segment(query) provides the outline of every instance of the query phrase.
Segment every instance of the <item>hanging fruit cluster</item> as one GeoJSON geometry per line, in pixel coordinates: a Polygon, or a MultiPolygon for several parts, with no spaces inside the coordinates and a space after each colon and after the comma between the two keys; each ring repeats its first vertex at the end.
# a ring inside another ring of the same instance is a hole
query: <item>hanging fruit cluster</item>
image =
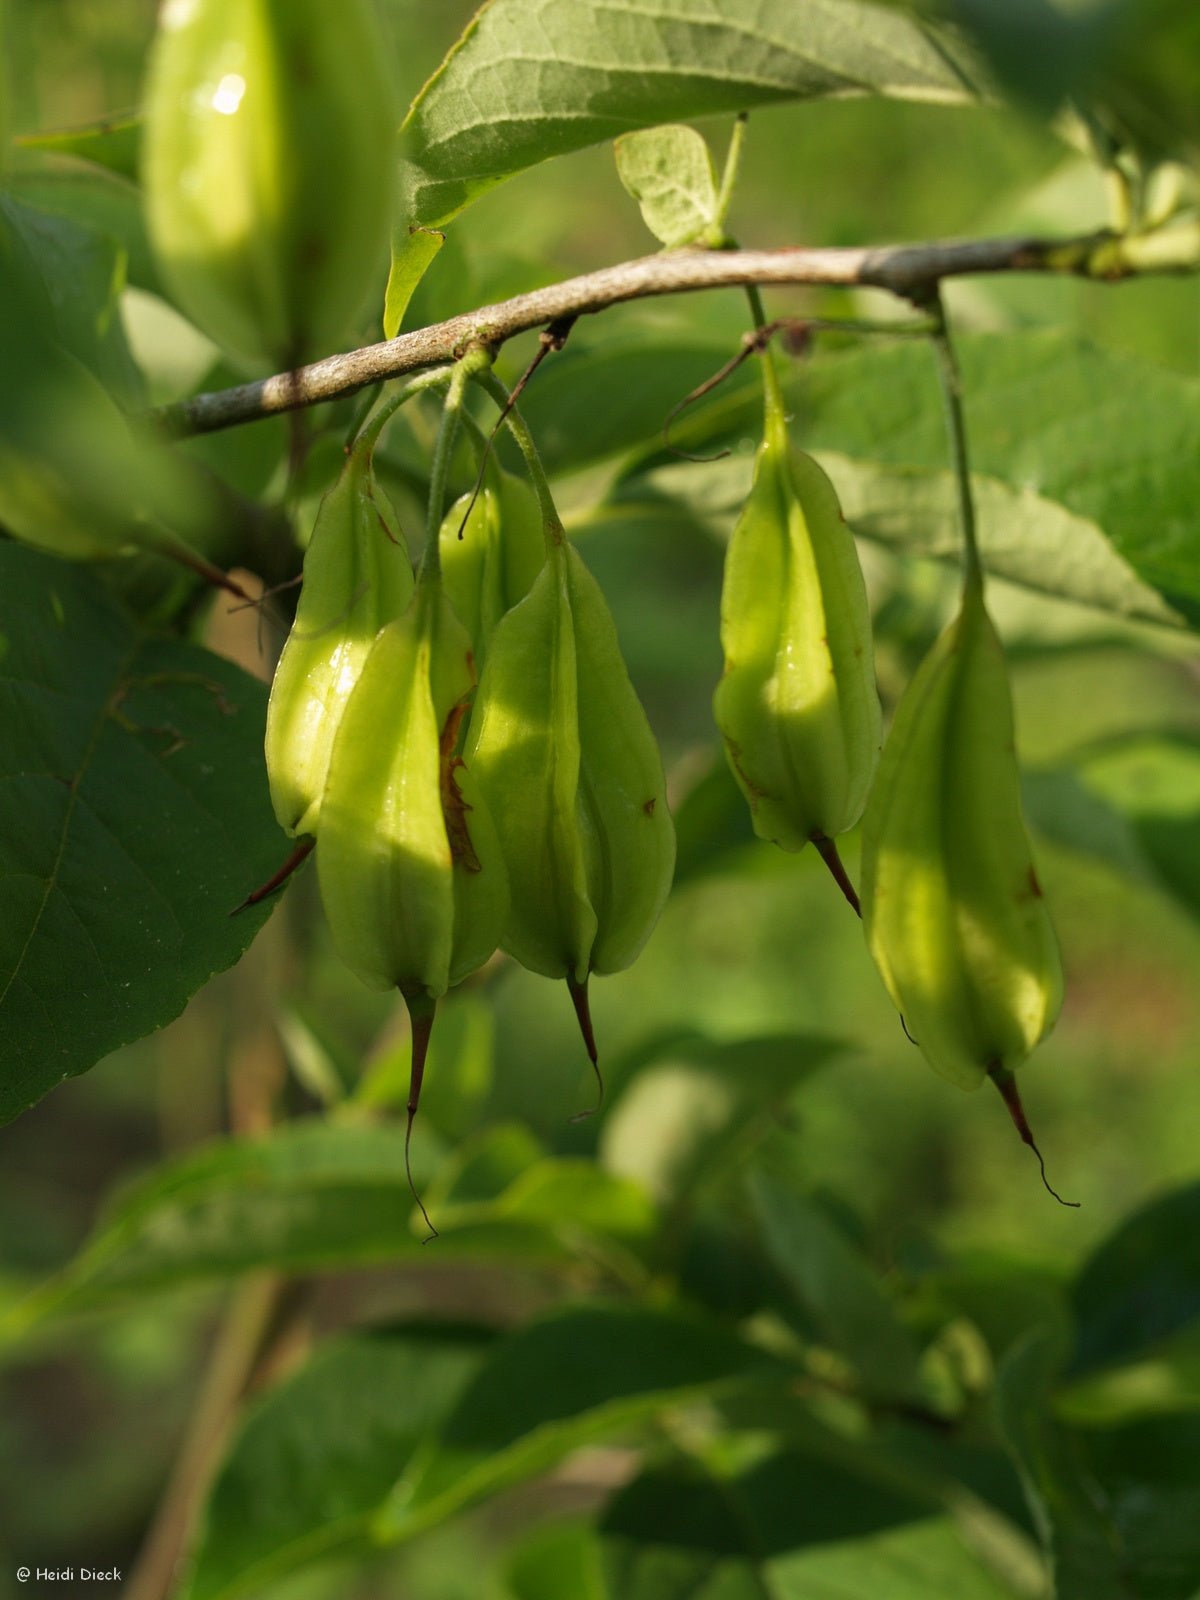
{"type": "Polygon", "coordinates": [[[645,944],[670,889],[675,850],[661,757],[620,655],[614,624],[599,587],[566,539],[527,433],[513,420],[537,474],[532,488],[490,461],[478,499],[443,516],[448,469],[470,376],[486,380],[486,356],[472,352],[452,373],[433,465],[424,555],[415,580],[401,532],[374,476],[371,453],[394,405],[385,405],[352,445],[343,472],[320,507],[305,563],[302,594],[271,690],[266,752],[273,803],[285,829],[314,836],[320,892],[335,946],[349,967],[371,987],[400,989],[410,1012],[414,1043],[408,1126],[416,1113],[436,1001],[502,948],[533,972],[566,980],[592,1061],[597,1060],[587,998],[588,976],[625,968],[645,944]]]}
{"type": "MultiPolygon", "coordinates": [[[[764,350],[766,427],[749,499],[733,532],[727,556],[721,620],[726,669],[713,703],[730,762],[760,836],[793,850],[814,842],[864,923],[868,947],[906,1031],[936,1072],[968,1089],[993,1080],[1024,1140],[1036,1150],[1012,1073],[1053,1027],[1062,1001],[1062,977],[1057,945],[1040,888],[1022,815],[1010,689],[1002,649],[986,607],[969,487],[963,480],[964,584],[960,610],[914,676],[897,709],[881,759],[868,608],[854,547],[827,476],[789,441],[778,381],[764,350]],[[862,902],[850,887],[832,840],[862,818],[862,902]]],[[[957,383],[943,319],[939,347],[957,383]]],[[[961,429],[956,394],[951,400],[951,424],[961,429]]]]}
{"type": "MultiPolygon", "coordinates": [[[[660,754],[621,657],[615,627],[600,589],[565,536],[532,440],[481,349],[471,349],[451,370],[417,381],[362,426],[315,520],[297,613],[272,686],[265,755],[278,821],[300,841],[293,863],[315,846],[319,885],[335,948],[366,984],[401,991],[413,1022],[410,1134],[437,1000],[502,949],[532,972],[565,981],[594,1064],[588,979],[628,967],[648,939],[670,890],[676,849],[660,754]],[[415,576],[395,514],[376,480],[372,457],[387,418],[415,391],[448,389],[432,468],[423,558],[415,576]],[[529,482],[513,477],[485,451],[476,493],[445,515],[450,464],[472,379],[496,399],[525,459],[529,482]]],[[[765,428],[749,497],[729,543],[719,623],[725,663],[713,713],[758,836],[793,852],[813,843],[864,924],[869,949],[909,1033],[936,1071],[969,1088],[991,1077],[1030,1144],[1012,1073],[1054,1023],[1062,992],[1058,955],[1022,824],[1008,682],[1001,648],[985,606],[962,447],[965,577],[961,610],[911,682],[882,753],[868,601],[854,543],[828,477],[790,437],[782,394],[764,339],[765,428]],[[862,820],[862,906],[834,841],[862,820]]],[[[165,0],[148,88],[144,174],[152,237],[167,282],[194,321],[245,363],[294,364],[342,336],[361,305],[390,222],[394,110],[370,0],[345,0],[335,13],[317,0],[165,0]]],[[[723,239],[719,196],[712,190],[707,242],[723,239]]]]}

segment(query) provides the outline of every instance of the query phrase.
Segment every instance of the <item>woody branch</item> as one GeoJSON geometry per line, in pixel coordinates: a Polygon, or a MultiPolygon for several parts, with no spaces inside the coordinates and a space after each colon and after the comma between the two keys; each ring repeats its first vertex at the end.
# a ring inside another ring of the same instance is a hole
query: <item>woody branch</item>
{"type": "Polygon", "coordinates": [[[333,355],[294,370],[224,390],[204,393],[158,410],[154,419],[175,438],[207,433],[349,395],[364,387],[454,360],[472,343],[497,348],[516,335],[645,298],[740,285],[872,287],[920,304],[944,278],[1013,272],[1066,274],[1113,282],[1139,274],[1200,271],[1200,224],[1192,221],[1153,234],[1126,236],[1105,232],[1057,240],[1013,237],[864,248],[787,248],[772,250],[681,250],[653,255],[585,274],[346,353],[333,355]]]}

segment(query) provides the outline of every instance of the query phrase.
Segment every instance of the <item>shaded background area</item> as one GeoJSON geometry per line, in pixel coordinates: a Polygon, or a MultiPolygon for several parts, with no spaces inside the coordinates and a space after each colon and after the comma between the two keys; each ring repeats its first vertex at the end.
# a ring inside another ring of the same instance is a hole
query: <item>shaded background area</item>
{"type": "MultiPolygon", "coordinates": [[[[845,1219],[879,1269],[900,1282],[954,1256],[1066,1272],[1140,1201],[1197,1175],[1200,1037],[1200,658],[1188,638],[996,585],[996,613],[1010,649],[1040,872],[1062,941],[1069,991],[1061,1023],[1021,1078],[1055,1187],[1083,1204],[1077,1213],[1052,1204],[997,1102],[940,1083],[903,1038],[850,916],[816,861],[753,845],[710,729],[722,546],[721,527],[597,508],[613,466],[592,460],[562,475],[562,505],[614,612],[632,674],[662,741],[681,824],[681,879],[648,950],[632,970],[593,986],[612,1108],[602,1120],[568,1123],[593,1093],[565,994],[501,960],[447,1002],[418,1136],[439,1156],[496,1123],[522,1123],[548,1152],[592,1155],[662,1198],[687,1187],[693,1208],[730,1247],[701,1295],[735,1312],[742,1167],[764,1151],[845,1219]],[[722,1043],[773,1035],[830,1038],[841,1048],[793,1093],[767,1102],[737,1126],[698,1089],[684,1034],[722,1043]]],[[[311,876],[299,880],[240,968],[213,983],[172,1027],[103,1063],[0,1132],[0,1298],[8,1304],[65,1263],[85,1239],[115,1186],[225,1130],[255,1131],[283,1112],[309,1112],[371,1072],[391,1104],[406,1066],[400,1010],[359,988],[331,956],[311,876]]],[[[0,1388],[0,1598],[14,1593],[17,1563],[129,1567],[180,1444],[223,1297],[218,1289],[189,1289],[59,1327],[4,1357],[0,1388]]],[[[1079,231],[1105,222],[1104,188],[1083,162],[1022,113],[843,102],[755,115],[731,226],[745,244],[851,244],[1027,229],[1079,231]]],[[[603,149],[525,173],[479,203],[458,228],[412,311],[426,320],[654,247],[603,149]]],[[[12,0],[17,128],[64,126],[135,104],[155,7],[143,0],[12,0]]],[[[964,329],[1064,327],[1106,347],[1194,376],[1200,354],[1200,289],[1193,280],[1120,286],[1017,280],[954,285],[949,302],[964,329]]],[[[331,1571],[269,1590],[276,1599],[390,1592],[435,1600],[503,1594],[489,1561],[516,1527],[598,1500],[626,1469],[618,1455],[598,1453],[363,1570],[331,1571]]],[[[535,1272],[437,1261],[436,1245],[420,1263],[315,1286],[300,1335],[415,1310],[488,1314],[507,1327],[572,1288],[535,1272]]],[[[870,546],[864,551],[878,618],[881,685],[890,704],[951,608],[954,573],[870,546]]],[[[733,294],[620,310],[578,336],[580,349],[670,337],[711,346],[713,368],[737,345],[744,309],[733,294]]],[[[130,333],[157,399],[182,390],[207,353],[139,290],[128,298],[130,333]]],[[[390,0],[399,76],[410,93],[432,68],[472,7],[457,0],[390,0]]],[[[873,297],[778,293],[767,308],[777,314],[879,312],[873,297]]],[[[218,613],[209,622],[228,651],[265,674],[272,641],[218,613]]],[[[410,527],[420,522],[408,470],[420,423],[394,445],[390,483],[410,527]]],[[[578,360],[578,426],[601,428],[620,395],[588,400],[588,362],[578,360]]],[[[233,476],[239,444],[212,447],[233,476]]],[[[749,427],[729,439],[744,456],[755,443],[749,427]]],[[[505,353],[514,374],[532,346],[505,353]]],[[[804,374],[793,389],[803,425],[804,374]]]]}

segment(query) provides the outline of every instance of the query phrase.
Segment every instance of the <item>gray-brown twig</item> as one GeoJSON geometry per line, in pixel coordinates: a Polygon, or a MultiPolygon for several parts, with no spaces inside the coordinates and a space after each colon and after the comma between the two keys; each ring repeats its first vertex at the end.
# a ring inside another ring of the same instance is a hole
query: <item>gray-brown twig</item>
{"type": "Polygon", "coordinates": [[[864,248],[748,250],[682,250],[665,252],[591,272],[356,350],[331,356],[295,370],[225,390],[202,394],[160,409],[154,416],[161,427],[177,438],[206,433],[354,393],[365,386],[452,361],[473,343],[496,348],[517,334],[591,314],[637,299],[725,287],[804,285],[878,288],[903,298],[921,300],[944,278],[1010,272],[1075,274],[1110,282],[1144,272],[1194,272],[1200,269],[1200,233],[1188,226],[1126,237],[1104,232],[1071,239],[999,238],[864,248]]]}

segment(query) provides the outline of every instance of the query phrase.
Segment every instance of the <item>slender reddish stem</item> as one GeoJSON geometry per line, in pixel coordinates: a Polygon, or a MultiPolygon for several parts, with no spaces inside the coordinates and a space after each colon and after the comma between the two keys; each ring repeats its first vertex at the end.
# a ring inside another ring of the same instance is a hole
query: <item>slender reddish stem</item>
{"type": "Polygon", "coordinates": [[[1022,1140],[1034,1153],[1038,1161],[1044,1187],[1061,1205],[1077,1209],[1081,1203],[1064,1200],[1050,1184],[1046,1175],[1045,1163],[1031,1130],[1013,1073],[998,1062],[992,1062],[988,1068],[988,1075],[999,1091],[1017,1131],[1022,1140]]]}
{"type": "Polygon", "coordinates": [[[829,870],[836,883],[853,911],[861,918],[862,914],[859,898],[842,862],[835,843],[832,839],[821,833],[816,833],[811,836],[811,841],[829,870]]]}

